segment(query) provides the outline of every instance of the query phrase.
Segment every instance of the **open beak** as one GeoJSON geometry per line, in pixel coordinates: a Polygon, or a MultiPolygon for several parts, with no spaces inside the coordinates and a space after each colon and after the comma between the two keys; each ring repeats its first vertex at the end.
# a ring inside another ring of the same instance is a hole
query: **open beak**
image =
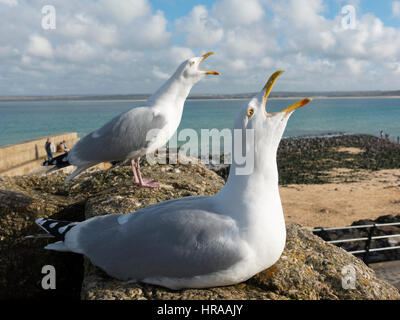
{"type": "Polygon", "coordinates": [[[274,115],[278,113],[286,112],[284,113],[288,114],[297,109],[298,108],[303,107],[313,100],[310,98],[306,98],[293,104],[283,110],[273,114],[274,115]]]}
{"type": "MultiPolygon", "coordinates": [[[[209,52],[205,54],[204,54],[201,59],[199,64],[203,61],[208,57],[209,57],[209,56],[214,54],[214,52],[209,52]]],[[[207,74],[219,75],[219,72],[215,71],[201,70],[203,71],[207,74]]]]}
{"type": "MultiPolygon", "coordinates": [[[[304,98],[306,99],[301,100],[278,112],[276,112],[272,114],[267,113],[266,109],[264,109],[264,112],[267,117],[271,117],[284,112],[285,114],[286,115],[292,112],[298,108],[302,107],[308,104],[312,99],[308,98],[304,98]]],[[[265,91],[263,99],[263,103],[265,107],[265,105],[273,86],[277,79],[284,71],[283,70],[279,70],[277,71],[271,75],[264,87],[265,91]]]]}

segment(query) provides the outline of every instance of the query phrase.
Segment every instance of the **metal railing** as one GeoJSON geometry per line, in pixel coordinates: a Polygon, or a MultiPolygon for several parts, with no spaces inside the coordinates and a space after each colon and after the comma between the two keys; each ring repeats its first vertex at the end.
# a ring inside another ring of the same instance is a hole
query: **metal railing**
{"type": "Polygon", "coordinates": [[[400,237],[400,234],[394,234],[379,236],[373,236],[373,235],[377,227],[394,226],[400,226],[400,222],[393,223],[385,223],[377,224],[379,223],[364,225],[359,225],[343,227],[314,228],[311,232],[316,233],[326,231],[342,230],[353,229],[362,229],[369,228],[368,236],[359,238],[343,239],[325,241],[328,243],[334,244],[350,242],[354,242],[365,241],[365,246],[363,250],[358,250],[348,251],[349,253],[354,254],[359,254],[364,253],[363,260],[368,266],[369,262],[369,257],[371,252],[383,251],[400,249],[400,246],[392,246],[376,248],[371,248],[371,242],[375,240],[391,238],[400,237]]]}

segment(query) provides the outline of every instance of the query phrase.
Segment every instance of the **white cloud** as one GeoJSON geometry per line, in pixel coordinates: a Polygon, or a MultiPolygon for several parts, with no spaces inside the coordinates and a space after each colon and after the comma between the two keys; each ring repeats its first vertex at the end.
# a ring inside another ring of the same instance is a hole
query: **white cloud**
{"type": "Polygon", "coordinates": [[[161,53],[161,57],[166,57],[164,58],[176,67],[177,67],[177,65],[190,58],[195,56],[194,52],[189,48],[185,47],[178,46],[174,46],[161,53]]]}
{"type": "Polygon", "coordinates": [[[0,0],[0,4],[4,4],[10,6],[10,7],[17,6],[18,4],[18,0],[0,0]]]}
{"type": "Polygon", "coordinates": [[[229,30],[226,34],[224,41],[221,45],[224,49],[226,54],[231,57],[248,59],[253,57],[257,58],[261,58],[268,54],[268,53],[275,52],[279,49],[279,46],[273,37],[272,37],[261,28],[256,29],[252,27],[252,32],[247,31],[249,30],[243,29],[229,30]]]}
{"type": "Polygon", "coordinates": [[[210,17],[206,7],[200,5],[194,7],[188,16],[178,20],[177,23],[177,28],[186,33],[185,39],[185,43],[189,46],[194,47],[207,47],[211,46],[215,44],[221,40],[224,34],[223,29],[219,25],[216,19],[210,17]]]}
{"type": "Polygon", "coordinates": [[[86,35],[87,33],[87,27],[85,24],[74,21],[70,18],[65,24],[61,24],[59,27],[64,35],[71,37],[81,37],[86,35]]]}
{"type": "Polygon", "coordinates": [[[97,66],[88,68],[88,72],[91,74],[96,75],[102,75],[109,74],[112,72],[112,68],[110,66],[103,64],[99,64],[101,65],[95,65],[97,66]]]}
{"type": "Polygon", "coordinates": [[[264,13],[263,9],[258,0],[222,0],[215,3],[213,7],[213,11],[216,16],[220,19],[227,25],[233,26],[244,25],[248,25],[258,21],[263,17],[264,13]]]}
{"type": "Polygon", "coordinates": [[[35,56],[46,58],[50,58],[53,57],[53,49],[51,43],[45,38],[38,35],[31,35],[29,39],[29,43],[28,45],[27,52],[35,56]]]}
{"type": "Polygon", "coordinates": [[[57,56],[58,57],[65,58],[73,62],[80,62],[85,61],[91,58],[92,58],[95,53],[95,50],[88,44],[84,41],[83,40],[79,40],[75,42],[70,44],[61,45],[56,48],[57,56]]]}
{"type": "Polygon", "coordinates": [[[148,15],[150,12],[150,6],[147,0],[100,0],[98,4],[101,11],[110,13],[114,20],[121,22],[125,24],[132,23],[136,19],[148,15]]]}
{"type": "Polygon", "coordinates": [[[133,55],[131,51],[127,50],[112,49],[109,53],[108,55],[108,59],[112,61],[115,61],[121,63],[128,60],[133,59],[133,55]]]}
{"type": "Polygon", "coordinates": [[[8,45],[4,46],[0,46],[0,57],[5,58],[12,56],[14,56],[18,54],[19,53],[18,49],[16,49],[8,45]]]}
{"type": "Polygon", "coordinates": [[[60,32],[62,35],[73,38],[74,37],[85,37],[88,33],[88,29],[91,23],[93,23],[93,19],[84,13],[78,13],[71,16],[69,15],[64,16],[62,15],[58,17],[59,22],[57,28],[57,32],[60,32]]]}
{"type": "Polygon", "coordinates": [[[393,1],[392,4],[392,16],[398,18],[400,18],[400,1],[393,1]]]}
{"type": "Polygon", "coordinates": [[[171,75],[167,73],[160,70],[161,69],[157,66],[154,66],[152,71],[154,75],[157,79],[161,79],[164,80],[169,78],[170,76],[171,75]]]}
{"type": "Polygon", "coordinates": [[[269,57],[266,57],[262,58],[259,65],[265,68],[269,68],[273,67],[274,64],[273,59],[274,58],[269,57]]]}
{"type": "Polygon", "coordinates": [[[102,36],[98,37],[97,36],[99,43],[109,46],[107,45],[112,45],[116,44],[117,40],[117,36],[118,32],[116,27],[112,25],[97,25],[92,36],[95,37],[95,36],[100,34],[102,36]]]}
{"type": "Polygon", "coordinates": [[[51,72],[58,71],[63,71],[63,67],[61,64],[55,63],[52,61],[44,60],[46,61],[41,61],[38,66],[39,66],[39,69],[46,71],[53,71],[51,72]]]}
{"type": "MultiPolygon", "coordinates": [[[[151,92],[176,70],[177,66],[186,59],[210,51],[215,51],[215,55],[204,62],[204,68],[221,72],[221,77],[209,77],[194,87],[193,92],[248,92],[260,87],[272,72],[278,69],[288,70],[278,84],[278,90],[325,90],[400,89],[400,26],[389,27],[385,22],[373,13],[367,13],[359,0],[337,0],[337,4],[352,4],[357,6],[357,24],[354,30],[342,28],[340,6],[335,17],[328,16],[328,0],[216,0],[210,6],[193,5],[186,15],[170,21],[162,11],[157,10],[156,1],[151,6],[149,0],[87,0],[70,0],[57,3],[57,29],[45,32],[41,27],[40,19],[42,0],[19,1],[0,0],[0,8],[2,15],[0,22],[0,64],[1,74],[0,89],[3,94],[22,93],[33,94],[122,93],[151,92]]],[[[398,1],[391,1],[393,18],[397,15],[398,1]]]]}
{"type": "Polygon", "coordinates": [[[32,59],[31,57],[27,55],[23,55],[21,59],[21,63],[24,65],[30,65],[32,63],[32,59]]]}
{"type": "Polygon", "coordinates": [[[229,66],[235,71],[243,71],[247,69],[247,66],[245,60],[241,59],[236,59],[234,60],[230,60],[229,62],[229,66]]]}
{"type": "Polygon", "coordinates": [[[354,58],[347,58],[349,59],[345,59],[343,63],[347,70],[349,70],[351,74],[355,74],[356,75],[361,74],[364,70],[365,68],[369,66],[369,62],[363,60],[359,60],[354,58]]]}
{"type": "Polygon", "coordinates": [[[62,35],[70,38],[76,40],[76,38],[84,39],[85,38],[90,39],[104,45],[114,45],[117,41],[117,34],[118,34],[116,26],[109,24],[102,24],[97,19],[85,14],[82,13],[73,15],[72,17],[67,16],[65,17],[61,16],[61,21],[58,25],[58,29],[56,31],[62,35]]]}
{"type": "Polygon", "coordinates": [[[400,62],[389,62],[384,64],[385,68],[389,70],[389,71],[394,73],[395,74],[400,74],[400,62]]]}
{"type": "Polygon", "coordinates": [[[166,29],[167,25],[167,21],[161,11],[159,11],[150,17],[143,18],[137,21],[138,22],[137,27],[136,25],[137,30],[132,30],[127,36],[127,41],[134,46],[137,50],[150,49],[159,49],[166,46],[170,40],[171,35],[166,29]]]}

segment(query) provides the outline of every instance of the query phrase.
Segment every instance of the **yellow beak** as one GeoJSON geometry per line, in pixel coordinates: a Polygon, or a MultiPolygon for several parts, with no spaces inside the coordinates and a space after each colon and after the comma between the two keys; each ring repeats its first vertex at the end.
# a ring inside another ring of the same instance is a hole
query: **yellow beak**
{"type": "MultiPolygon", "coordinates": [[[[263,100],[263,104],[265,105],[273,86],[277,79],[284,71],[282,70],[278,70],[270,76],[270,77],[265,85],[263,89],[266,89],[263,100]]],[[[285,112],[287,114],[295,110],[308,104],[312,99],[308,98],[306,98],[293,104],[286,108],[281,111],[272,114],[268,114],[266,110],[264,110],[264,112],[267,117],[271,117],[279,113],[285,112]]]]}
{"type": "Polygon", "coordinates": [[[263,89],[267,90],[266,91],[264,95],[264,105],[266,102],[267,98],[268,98],[273,86],[280,75],[286,71],[283,70],[278,70],[272,74],[265,85],[263,89]]]}
{"type": "MultiPolygon", "coordinates": [[[[200,62],[200,63],[205,60],[205,59],[211,55],[215,54],[213,53],[215,52],[209,52],[205,54],[204,54],[201,59],[200,62]]],[[[207,74],[219,75],[219,72],[215,71],[211,71],[205,70],[204,72],[207,74]]]]}
{"type": "Polygon", "coordinates": [[[200,62],[204,61],[205,59],[211,55],[216,54],[213,52],[209,52],[205,54],[202,56],[202,58],[200,62]]]}
{"type": "Polygon", "coordinates": [[[285,112],[287,114],[297,109],[298,108],[303,107],[313,100],[310,98],[306,98],[293,104],[283,110],[277,113],[280,113],[285,112]]]}

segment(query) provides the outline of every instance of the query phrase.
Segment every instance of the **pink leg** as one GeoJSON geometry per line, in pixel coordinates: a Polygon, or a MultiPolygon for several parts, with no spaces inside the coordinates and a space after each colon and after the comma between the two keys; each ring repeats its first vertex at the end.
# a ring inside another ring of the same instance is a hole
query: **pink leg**
{"type": "Polygon", "coordinates": [[[134,183],[138,185],[139,183],[139,181],[137,173],[137,169],[136,165],[135,160],[132,159],[131,162],[131,166],[134,177],[134,183]]]}
{"type": "Polygon", "coordinates": [[[134,164],[135,166],[138,178],[138,183],[137,183],[139,187],[158,188],[160,187],[160,184],[155,182],[152,182],[152,180],[142,178],[140,170],[139,159],[134,164]]]}

